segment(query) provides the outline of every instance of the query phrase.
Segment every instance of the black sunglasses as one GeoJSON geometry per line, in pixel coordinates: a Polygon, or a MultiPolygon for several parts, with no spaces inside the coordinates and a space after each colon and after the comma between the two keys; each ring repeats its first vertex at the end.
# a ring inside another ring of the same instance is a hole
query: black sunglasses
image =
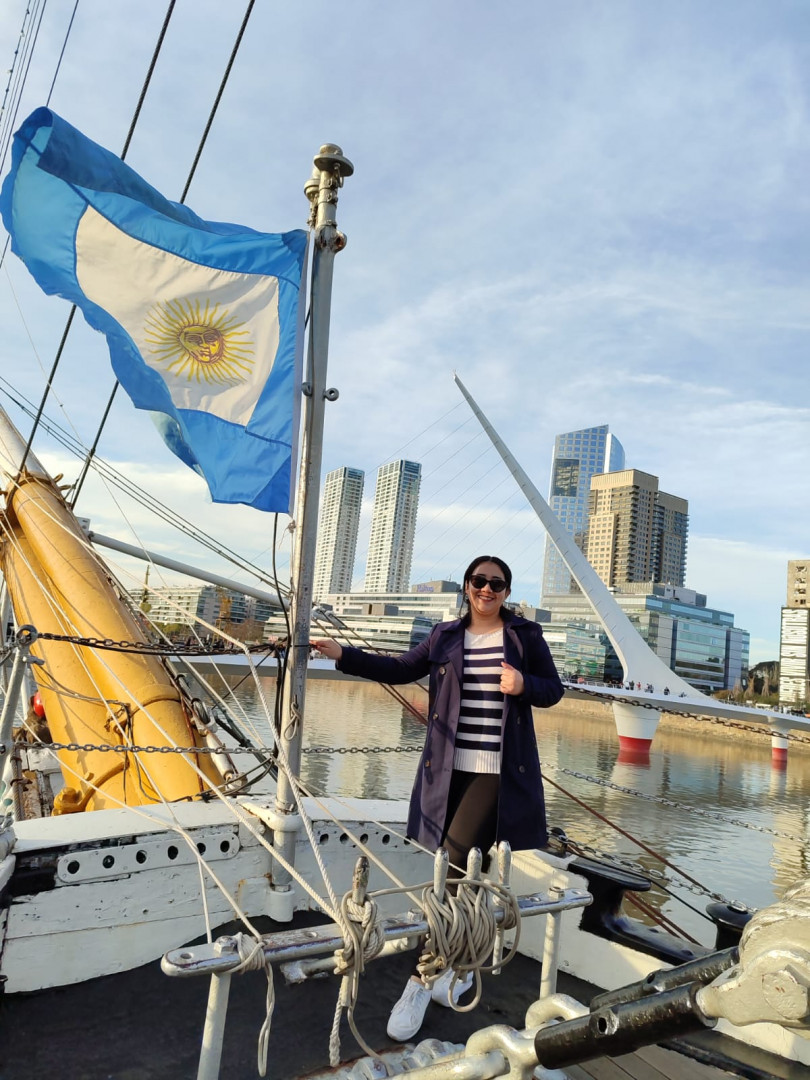
{"type": "Polygon", "coordinates": [[[469,583],[476,589],[482,589],[488,584],[493,592],[497,594],[503,591],[507,587],[507,583],[503,578],[497,577],[489,579],[485,576],[480,574],[474,574],[469,579],[469,583]]]}

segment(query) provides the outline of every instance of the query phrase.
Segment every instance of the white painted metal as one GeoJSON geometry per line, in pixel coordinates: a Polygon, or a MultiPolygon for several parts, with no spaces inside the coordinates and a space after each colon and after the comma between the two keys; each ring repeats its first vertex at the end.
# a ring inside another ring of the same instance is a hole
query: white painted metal
{"type": "MultiPolygon", "coordinates": [[[[284,757],[294,775],[299,774],[308,657],[310,650],[310,617],[312,606],[325,403],[335,397],[326,384],[334,256],[346,245],[346,238],[338,231],[335,213],[342,179],[353,174],[353,167],[337,145],[325,144],[315,158],[313,173],[305,188],[311,206],[310,223],[315,227],[309,338],[303,412],[304,416],[300,465],[296,498],[292,577],[291,640],[288,644],[289,663],[283,689],[281,742],[284,757]]],[[[280,813],[293,813],[296,807],[291,780],[280,770],[275,803],[280,813]]],[[[285,861],[291,863],[295,853],[295,842],[292,833],[284,831],[273,839],[285,861]]],[[[281,890],[290,889],[290,875],[281,866],[274,868],[273,888],[281,890]]]]}
{"type": "Polygon", "coordinates": [[[568,568],[602,624],[623,666],[626,679],[632,674],[634,679],[654,685],[667,686],[677,694],[685,692],[694,696],[699,693],[673,672],[644,642],[570,535],[514,457],[478,406],[458,376],[454,373],[454,380],[498,452],[545,528],[568,568]]]}
{"type": "MultiPolygon", "coordinates": [[[[779,730],[810,729],[807,719],[768,711],[758,711],[720,703],[697,690],[670,669],[646,644],[550,507],[489,422],[458,376],[454,374],[455,382],[539,518],[605,630],[622,664],[627,679],[632,672],[633,680],[671,690],[671,695],[637,693],[641,704],[665,704],[668,711],[700,713],[769,724],[779,730]]],[[[616,696],[633,697],[632,692],[617,689],[616,696]]],[[[658,720],[652,713],[648,729],[658,720]]],[[[651,738],[651,735],[637,735],[638,738],[651,738]]],[[[637,721],[643,714],[634,713],[637,721]]]]}
{"type": "MultiPolygon", "coordinates": [[[[0,407],[0,471],[13,480],[17,477],[26,449],[26,445],[5,411],[0,407]]],[[[44,478],[48,478],[48,473],[30,449],[25,460],[25,469],[28,474],[34,475],[44,478]]]]}
{"type": "Polygon", "coordinates": [[[116,551],[171,570],[180,572],[215,585],[250,596],[259,600],[268,602],[279,608],[287,607],[286,601],[276,593],[256,588],[239,581],[209,572],[191,565],[90,530],[87,535],[92,544],[116,551]]]}

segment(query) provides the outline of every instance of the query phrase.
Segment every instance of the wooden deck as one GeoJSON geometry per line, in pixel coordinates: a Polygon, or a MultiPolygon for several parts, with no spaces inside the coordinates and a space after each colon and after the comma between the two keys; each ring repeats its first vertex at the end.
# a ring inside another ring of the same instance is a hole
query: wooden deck
{"type": "MultiPolygon", "coordinates": [[[[59,1062],[58,1074],[70,1080],[179,1080],[196,1076],[208,988],[207,979],[174,979],[164,976],[156,962],[138,970],[37,994],[0,997],[0,1079],[5,1080],[54,1080],[54,1062],[59,1062]]],[[[728,1080],[732,1072],[752,1080],[807,1080],[808,1070],[767,1055],[729,1071],[703,1064],[692,1055],[722,1063],[723,1039],[708,1030],[680,1053],[654,1045],[614,1059],[603,1058],[563,1068],[572,1080],[728,1080]]],[[[288,987],[278,973],[275,982],[277,997],[270,1039],[268,1080],[290,1080],[312,1074],[323,1075],[338,986],[330,977],[288,987]]],[[[462,1014],[431,1004],[416,1042],[431,1038],[462,1045],[476,1029],[499,1023],[520,1028],[539,987],[539,965],[519,955],[498,978],[485,974],[483,999],[474,1011],[462,1014]]],[[[226,1028],[222,1080],[253,1080],[256,1076],[256,1039],[265,1014],[265,976],[252,973],[233,979],[226,1028]]],[[[362,1035],[380,1052],[394,1048],[386,1033],[387,1017],[413,966],[413,956],[404,953],[369,965],[363,979],[355,1017],[362,1035]]],[[[596,988],[562,975],[559,990],[587,1002],[596,988]]],[[[342,1055],[346,1061],[361,1055],[344,1019],[341,1028],[342,1055]]]]}
{"type": "Polygon", "coordinates": [[[569,1066],[564,1070],[572,1080],[728,1080],[729,1073],[686,1057],[679,1053],[656,1046],[648,1046],[635,1053],[611,1059],[603,1058],[580,1065],[569,1066]]]}

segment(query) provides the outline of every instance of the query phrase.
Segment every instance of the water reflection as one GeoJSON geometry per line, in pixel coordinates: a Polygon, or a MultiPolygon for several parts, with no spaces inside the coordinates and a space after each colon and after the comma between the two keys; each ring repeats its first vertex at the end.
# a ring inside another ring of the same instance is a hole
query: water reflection
{"type": "MultiPolygon", "coordinates": [[[[559,825],[578,842],[659,870],[657,860],[567,797],[569,792],[713,891],[758,907],[770,902],[809,871],[810,853],[806,791],[810,782],[810,756],[792,749],[786,773],[771,769],[770,741],[744,742],[714,734],[709,723],[696,732],[659,730],[648,762],[637,763],[619,757],[617,736],[611,722],[555,709],[536,711],[539,746],[549,782],[546,786],[549,823],[559,825]],[[615,786],[600,786],[582,777],[606,781],[615,786]]],[[[313,679],[308,683],[304,745],[335,747],[421,747],[425,730],[404,707],[374,683],[313,679]]],[[[418,759],[417,753],[305,753],[302,768],[304,782],[318,793],[376,798],[404,798],[409,795],[418,759]]],[[[648,901],[706,944],[714,940],[711,928],[697,915],[657,890],[648,901]]],[[[267,731],[256,687],[246,681],[238,694],[260,731],[267,731]]],[[[423,711],[427,700],[419,687],[403,687],[402,693],[423,711]]],[[[702,912],[708,899],[685,890],[684,897],[702,912]]],[[[262,688],[269,704],[274,700],[275,681],[266,677],[262,688]]]]}

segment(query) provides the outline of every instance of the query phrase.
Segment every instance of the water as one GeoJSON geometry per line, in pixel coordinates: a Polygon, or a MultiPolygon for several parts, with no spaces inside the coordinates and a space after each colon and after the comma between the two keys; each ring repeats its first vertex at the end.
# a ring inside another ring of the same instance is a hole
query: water
{"type": "MultiPolygon", "coordinates": [[[[677,866],[711,891],[759,908],[771,902],[797,880],[810,874],[807,793],[810,783],[810,754],[791,748],[787,772],[772,770],[768,738],[756,742],[737,740],[707,723],[696,732],[663,728],[657,731],[649,766],[618,763],[618,742],[612,721],[582,714],[571,701],[556,709],[535,711],[540,757],[544,767],[549,825],[559,825],[576,841],[654,869],[665,870],[657,860],[576,803],[558,785],[677,866]],[[564,769],[668,800],[671,805],[663,805],[570,775],[564,769]]],[[[304,747],[421,747],[425,729],[381,687],[369,682],[310,678],[307,691],[304,747]]],[[[314,793],[372,798],[407,798],[419,757],[417,753],[307,754],[303,758],[302,777],[314,793]]],[[[656,889],[648,901],[690,934],[707,944],[713,943],[713,931],[700,915],[656,889]]],[[[260,696],[273,706],[275,678],[261,678],[261,691],[248,679],[239,688],[238,697],[263,741],[270,738],[260,696]]],[[[404,696],[424,712],[427,698],[420,686],[400,687],[404,696]]],[[[681,887],[677,894],[702,912],[708,899],[681,887]]]]}

